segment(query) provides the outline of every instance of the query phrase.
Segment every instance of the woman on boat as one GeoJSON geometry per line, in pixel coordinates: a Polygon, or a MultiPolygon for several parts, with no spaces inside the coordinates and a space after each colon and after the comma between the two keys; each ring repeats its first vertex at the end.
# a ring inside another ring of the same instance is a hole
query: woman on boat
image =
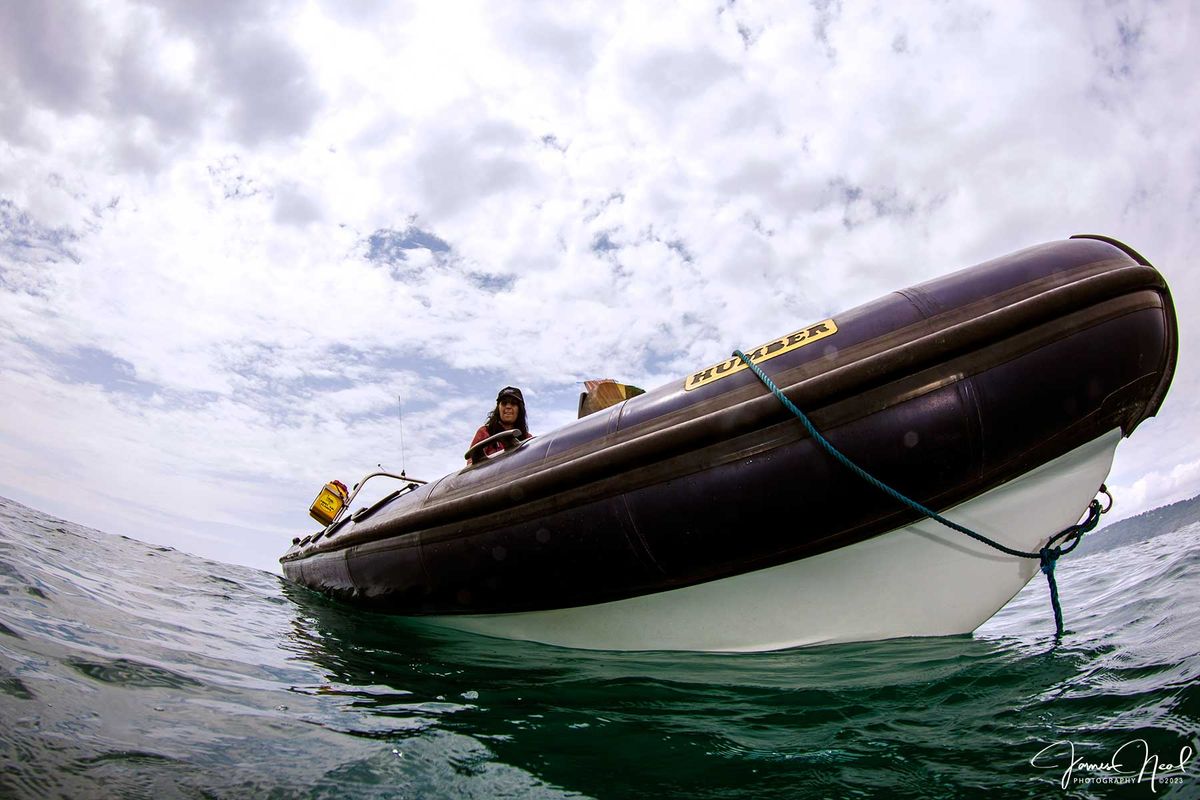
{"type": "Polygon", "coordinates": [[[468,451],[471,463],[477,463],[504,450],[514,448],[522,441],[533,437],[528,428],[525,406],[521,389],[509,386],[502,389],[498,394],[495,407],[491,411],[485,423],[477,431],[471,443],[471,448],[485,439],[507,430],[516,430],[518,435],[491,443],[480,450],[468,451]]]}

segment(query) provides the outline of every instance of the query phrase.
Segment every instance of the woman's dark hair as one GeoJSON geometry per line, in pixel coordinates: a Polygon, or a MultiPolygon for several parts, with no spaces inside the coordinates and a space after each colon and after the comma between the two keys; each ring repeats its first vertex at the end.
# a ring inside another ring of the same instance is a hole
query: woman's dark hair
{"type": "MultiPolygon", "coordinates": [[[[499,414],[499,403],[498,401],[487,417],[485,424],[489,435],[494,435],[506,429],[501,422],[499,414]]],[[[518,415],[514,427],[521,432],[521,439],[530,438],[525,407],[523,403],[518,403],[518,415]]]]}

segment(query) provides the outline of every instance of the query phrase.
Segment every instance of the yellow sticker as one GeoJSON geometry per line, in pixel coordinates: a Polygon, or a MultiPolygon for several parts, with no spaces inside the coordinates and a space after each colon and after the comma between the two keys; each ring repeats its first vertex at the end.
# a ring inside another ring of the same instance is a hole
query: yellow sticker
{"type": "MultiPolygon", "coordinates": [[[[751,351],[745,351],[752,362],[758,364],[792,351],[836,333],[838,329],[833,319],[828,319],[785,336],[778,338],[760,346],[751,351]]],[[[725,361],[694,373],[685,379],[684,391],[689,391],[745,369],[746,365],[739,357],[734,356],[725,361]]]]}

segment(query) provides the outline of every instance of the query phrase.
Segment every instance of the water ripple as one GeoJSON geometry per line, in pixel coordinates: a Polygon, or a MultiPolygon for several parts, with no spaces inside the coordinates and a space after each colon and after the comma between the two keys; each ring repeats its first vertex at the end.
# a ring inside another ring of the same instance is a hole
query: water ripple
{"type": "MultiPolygon", "coordinates": [[[[1039,749],[1069,741],[1096,761],[1133,738],[1165,757],[1200,744],[1200,666],[1194,622],[1200,612],[1200,553],[1193,531],[1063,562],[1058,577],[1069,634],[1055,642],[1044,582],[1035,581],[976,635],[844,645],[762,654],[610,653],[565,650],[445,631],[421,622],[350,610],[269,574],[217,563],[74,526],[0,499],[0,739],[0,795],[17,798],[114,796],[121,797],[798,797],[1117,796],[1080,785],[1064,794],[1057,773],[1030,765],[1039,749]]],[[[1140,796],[1195,796],[1195,764],[1186,783],[1139,787],[1140,796]]]]}

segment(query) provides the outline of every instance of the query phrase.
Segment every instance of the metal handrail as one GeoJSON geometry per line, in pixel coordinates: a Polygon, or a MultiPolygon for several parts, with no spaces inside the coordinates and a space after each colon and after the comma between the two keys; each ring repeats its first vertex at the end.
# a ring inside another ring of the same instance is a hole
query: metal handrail
{"type": "Polygon", "coordinates": [[[419,479],[411,478],[403,474],[399,475],[384,471],[378,471],[367,475],[358,482],[353,488],[349,497],[341,509],[326,528],[326,530],[335,526],[351,507],[352,503],[367,481],[375,477],[390,477],[416,485],[423,485],[429,482],[419,479]]]}
{"type": "Polygon", "coordinates": [[[514,428],[499,432],[480,441],[469,448],[464,455],[465,459],[474,463],[472,454],[488,445],[510,437],[516,437],[522,434],[520,430],[514,428]]]}

